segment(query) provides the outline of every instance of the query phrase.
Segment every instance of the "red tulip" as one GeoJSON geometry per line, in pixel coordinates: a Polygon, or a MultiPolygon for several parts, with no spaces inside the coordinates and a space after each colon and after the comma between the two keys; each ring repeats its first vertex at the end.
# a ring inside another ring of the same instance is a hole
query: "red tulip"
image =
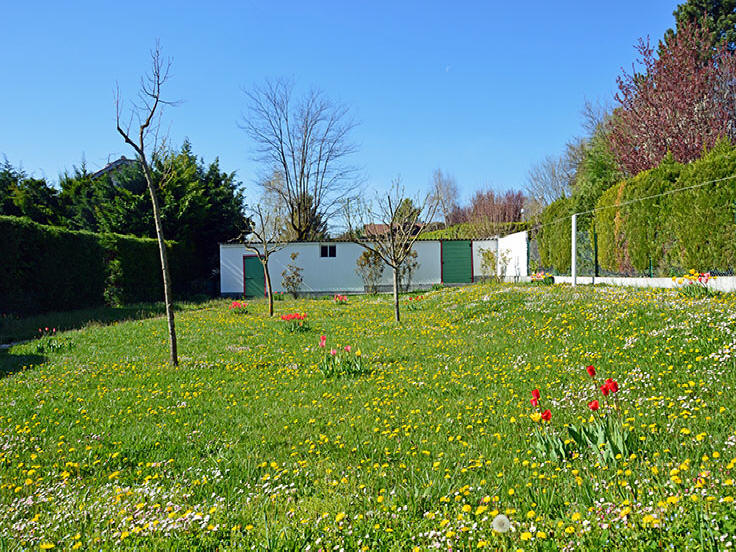
{"type": "Polygon", "coordinates": [[[606,384],[611,392],[615,393],[619,390],[618,383],[610,378],[606,379],[606,384]]]}
{"type": "Polygon", "coordinates": [[[536,398],[532,398],[530,401],[532,405],[532,406],[537,407],[538,405],[538,399],[536,398]]]}
{"type": "Polygon", "coordinates": [[[534,389],[532,392],[532,396],[533,398],[538,400],[540,397],[540,393],[538,389],[534,389]]]}
{"type": "Polygon", "coordinates": [[[322,335],[320,338],[319,346],[320,348],[324,348],[326,343],[326,336],[322,335]]]}
{"type": "Polygon", "coordinates": [[[596,371],[593,365],[590,365],[586,367],[586,370],[590,377],[593,378],[595,377],[596,373],[596,371]]]}
{"type": "Polygon", "coordinates": [[[551,411],[548,409],[541,414],[542,419],[545,421],[549,421],[551,418],[551,411]]]}
{"type": "Polygon", "coordinates": [[[598,400],[593,400],[588,403],[589,408],[593,411],[594,411],[598,410],[600,405],[598,400]]]}
{"type": "Polygon", "coordinates": [[[604,396],[608,396],[610,389],[608,385],[608,383],[606,383],[600,387],[601,390],[604,396]]]}

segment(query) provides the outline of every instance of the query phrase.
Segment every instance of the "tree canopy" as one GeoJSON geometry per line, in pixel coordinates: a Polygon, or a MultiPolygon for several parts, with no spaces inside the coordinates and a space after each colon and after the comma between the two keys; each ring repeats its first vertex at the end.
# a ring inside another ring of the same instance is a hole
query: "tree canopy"
{"type": "Polygon", "coordinates": [[[696,23],[703,25],[711,34],[712,43],[726,45],[730,51],[736,50],[736,0],[690,0],[678,5],[673,14],[676,19],[676,28],[668,30],[665,37],[668,44],[676,33],[680,32],[687,24],[696,23]]]}

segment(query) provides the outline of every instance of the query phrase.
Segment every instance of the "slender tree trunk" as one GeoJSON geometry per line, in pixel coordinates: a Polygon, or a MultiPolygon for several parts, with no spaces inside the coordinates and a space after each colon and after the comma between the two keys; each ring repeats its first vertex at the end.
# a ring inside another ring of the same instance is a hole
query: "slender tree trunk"
{"type": "Polygon", "coordinates": [[[174,317],[173,303],[173,299],[167,254],[160,214],[160,208],[149,167],[145,159],[141,157],[144,173],[150,194],[153,208],[154,219],[163,276],[164,292],[164,296],[168,326],[170,357],[170,361],[173,366],[178,366],[177,342],[174,317]]]}
{"type": "Polygon", "coordinates": [[[272,291],[271,281],[268,266],[267,259],[263,264],[266,283],[266,289],[268,297],[269,316],[272,317],[274,313],[274,301],[272,291]]]}
{"type": "Polygon", "coordinates": [[[397,267],[393,267],[393,293],[394,305],[395,321],[400,322],[399,297],[399,275],[397,267]]]}

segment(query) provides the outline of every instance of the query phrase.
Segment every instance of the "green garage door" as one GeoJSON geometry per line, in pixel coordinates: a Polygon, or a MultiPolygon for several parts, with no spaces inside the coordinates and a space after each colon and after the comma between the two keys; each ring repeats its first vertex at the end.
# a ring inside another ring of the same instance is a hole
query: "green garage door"
{"type": "Polygon", "coordinates": [[[468,240],[459,240],[457,241],[442,241],[442,279],[444,283],[472,283],[472,243],[468,240]]]}
{"type": "Polygon", "coordinates": [[[263,266],[257,256],[244,256],[243,260],[244,276],[244,296],[249,297],[263,297],[265,294],[265,280],[263,266]]]}

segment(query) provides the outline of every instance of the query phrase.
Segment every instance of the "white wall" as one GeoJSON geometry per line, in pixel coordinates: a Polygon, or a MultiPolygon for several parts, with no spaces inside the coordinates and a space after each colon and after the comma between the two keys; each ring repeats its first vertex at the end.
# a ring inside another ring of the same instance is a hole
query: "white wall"
{"type": "Polygon", "coordinates": [[[506,257],[506,262],[504,263],[502,258],[497,269],[497,275],[501,276],[505,267],[505,275],[506,279],[518,280],[528,275],[527,258],[527,249],[528,245],[527,238],[527,232],[523,231],[501,237],[498,240],[501,257],[506,257]]]}
{"type": "Polygon", "coordinates": [[[248,254],[243,246],[238,244],[220,244],[220,285],[221,293],[226,294],[230,294],[237,293],[242,294],[244,290],[243,271],[243,255],[248,254]]]}
{"type": "MultiPolygon", "coordinates": [[[[670,278],[625,277],[597,277],[577,276],[577,285],[602,284],[620,286],[660,288],[673,288],[680,287],[670,278]]],[[[736,277],[730,276],[728,277],[718,277],[709,281],[707,285],[711,290],[726,292],[732,292],[736,291],[736,277]]],[[[555,283],[572,283],[572,276],[554,276],[555,283]]]]}
{"type": "Polygon", "coordinates": [[[481,254],[482,250],[491,250],[494,256],[496,255],[497,245],[497,239],[489,239],[487,240],[473,240],[472,245],[473,275],[474,282],[481,278],[492,276],[492,274],[483,270],[483,260],[481,254]]]}
{"type": "MultiPolygon", "coordinates": [[[[323,242],[336,246],[336,257],[320,258],[320,242],[315,242],[288,244],[285,248],[271,255],[269,259],[269,268],[274,293],[286,291],[281,284],[283,272],[291,262],[290,254],[294,252],[299,254],[293,263],[302,268],[303,283],[302,291],[314,293],[364,292],[364,283],[356,271],[358,257],[365,251],[360,245],[347,242],[323,242]]],[[[238,244],[220,244],[221,294],[243,294],[243,256],[254,254],[238,244]]],[[[440,245],[437,241],[415,242],[414,248],[419,265],[412,278],[412,286],[439,283],[441,278],[440,245]]],[[[388,286],[392,284],[392,275],[389,268],[385,267],[380,283],[388,286]]]]}

